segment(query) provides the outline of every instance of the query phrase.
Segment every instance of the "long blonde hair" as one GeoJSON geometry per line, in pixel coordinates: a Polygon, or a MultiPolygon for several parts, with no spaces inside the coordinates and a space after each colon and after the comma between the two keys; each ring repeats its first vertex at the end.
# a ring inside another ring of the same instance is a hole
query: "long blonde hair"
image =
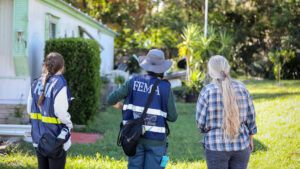
{"type": "Polygon", "coordinates": [[[208,71],[209,75],[212,79],[212,83],[214,83],[218,85],[222,93],[223,105],[224,105],[223,110],[223,121],[222,128],[224,132],[224,136],[229,136],[231,140],[234,140],[239,134],[239,128],[240,124],[239,115],[239,109],[237,103],[236,94],[234,88],[232,84],[232,80],[229,74],[230,70],[230,67],[227,60],[223,56],[217,55],[216,56],[212,56],[209,60],[208,65],[208,71]]]}

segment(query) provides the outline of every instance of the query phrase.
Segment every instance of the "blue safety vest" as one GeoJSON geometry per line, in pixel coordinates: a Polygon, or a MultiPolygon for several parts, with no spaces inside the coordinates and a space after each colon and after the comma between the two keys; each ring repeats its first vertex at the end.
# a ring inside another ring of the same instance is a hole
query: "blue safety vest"
{"type": "MultiPolygon", "coordinates": [[[[142,137],[157,140],[164,140],[166,136],[166,129],[165,125],[167,114],[168,94],[169,96],[170,84],[165,81],[161,81],[159,84],[153,97],[153,99],[148,109],[143,127],[146,132],[144,133],[142,137]]],[[[153,76],[147,75],[137,76],[130,80],[130,86],[129,93],[124,103],[123,108],[123,125],[129,120],[135,119],[141,116],[151,91],[151,89],[154,84],[159,78],[153,76]]]]}
{"type": "MultiPolygon", "coordinates": [[[[67,93],[69,104],[71,96],[69,89],[66,81],[62,75],[55,75],[51,76],[46,84],[45,90],[44,92],[45,98],[42,104],[38,108],[38,101],[43,89],[42,79],[40,78],[34,81],[31,86],[32,103],[31,106],[30,119],[32,126],[31,134],[34,144],[38,144],[40,138],[44,133],[48,133],[55,137],[57,137],[60,133],[62,128],[67,127],[61,123],[55,115],[54,110],[54,101],[56,96],[63,87],[67,87],[67,93]]],[[[67,141],[71,135],[68,133],[65,140],[67,141]]]]}

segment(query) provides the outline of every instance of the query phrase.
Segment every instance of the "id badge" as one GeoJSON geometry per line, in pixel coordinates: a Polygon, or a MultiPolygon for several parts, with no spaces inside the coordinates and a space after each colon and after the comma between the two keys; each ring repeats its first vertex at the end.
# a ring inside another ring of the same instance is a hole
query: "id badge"
{"type": "Polygon", "coordinates": [[[167,156],[162,156],[162,158],[160,166],[162,167],[166,167],[167,164],[169,159],[168,158],[167,156]]]}

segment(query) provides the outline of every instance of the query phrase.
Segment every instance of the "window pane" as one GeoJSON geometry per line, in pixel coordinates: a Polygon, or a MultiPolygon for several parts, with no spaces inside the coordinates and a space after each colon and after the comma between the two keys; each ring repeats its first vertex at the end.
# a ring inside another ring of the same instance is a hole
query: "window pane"
{"type": "Polygon", "coordinates": [[[51,38],[55,39],[56,37],[56,24],[55,23],[51,23],[50,26],[50,38],[51,38]]]}

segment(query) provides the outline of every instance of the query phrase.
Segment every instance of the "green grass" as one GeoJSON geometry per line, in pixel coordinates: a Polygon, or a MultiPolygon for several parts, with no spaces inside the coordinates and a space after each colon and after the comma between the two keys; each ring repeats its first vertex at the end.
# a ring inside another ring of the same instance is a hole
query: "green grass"
{"type": "MultiPolygon", "coordinates": [[[[251,80],[245,83],[253,98],[257,114],[257,119],[258,133],[254,138],[255,151],[251,155],[250,161],[248,167],[253,169],[264,168],[268,169],[287,168],[287,169],[300,168],[300,127],[299,123],[300,103],[300,81],[283,81],[281,86],[277,86],[275,81],[259,81],[251,80]]],[[[123,153],[121,148],[116,145],[116,141],[119,128],[119,123],[121,120],[121,112],[112,108],[108,108],[105,112],[100,113],[88,126],[85,130],[89,132],[99,132],[104,134],[103,138],[98,140],[96,144],[89,145],[73,144],[68,154],[66,169],[67,168],[126,168],[127,164],[127,158],[123,153]]],[[[171,134],[169,138],[169,145],[168,154],[170,161],[167,166],[167,169],[206,168],[205,158],[202,147],[200,143],[201,137],[196,127],[195,120],[195,104],[189,104],[177,103],[179,118],[175,123],[169,123],[171,130],[171,134]]],[[[16,147],[12,147],[7,154],[0,155],[0,168],[37,168],[37,161],[32,146],[26,143],[21,143],[16,147]]]]}

